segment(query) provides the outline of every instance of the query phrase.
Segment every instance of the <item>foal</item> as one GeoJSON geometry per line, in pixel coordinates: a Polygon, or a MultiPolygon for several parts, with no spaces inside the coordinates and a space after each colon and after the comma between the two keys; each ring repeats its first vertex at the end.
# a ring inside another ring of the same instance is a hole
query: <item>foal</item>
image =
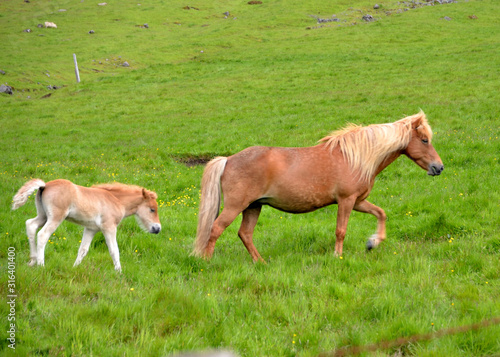
{"type": "Polygon", "coordinates": [[[43,266],[45,247],[50,237],[58,227],[65,219],[85,227],[81,243],[74,266],[79,265],[87,253],[94,236],[98,231],[102,231],[116,270],[121,272],[118,247],[116,239],[117,226],[126,216],[135,215],[139,224],[150,233],[159,234],[161,227],[157,210],[156,193],[137,186],[125,185],[120,183],[96,185],[89,188],[80,186],[63,179],[54,180],[46,183],[39,179],[32,179],[21,187],[13,199],[12,209],[14,210],[24,205],[33,191],[38,190],[35,200],[38,216],[25,222],[30,245],[30,266],[37,264],[43,266]],[[37,230],[43,226],[38,233],[36,243],[35,238],[37,230]]]}

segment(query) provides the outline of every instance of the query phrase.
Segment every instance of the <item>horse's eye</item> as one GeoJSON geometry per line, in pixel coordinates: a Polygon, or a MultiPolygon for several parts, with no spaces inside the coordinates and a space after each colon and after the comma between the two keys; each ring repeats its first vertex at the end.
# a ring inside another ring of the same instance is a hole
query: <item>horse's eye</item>
{"type": "Polygon", "coordinates": [[[428,139],[422,139],[422,141],[424,144],[428,144],[428,139]]]}
{"type": "Polygon", "coordinates": [[[155,211],[155,209],[151,208],[150,210],[153,214],[155,211]]]}

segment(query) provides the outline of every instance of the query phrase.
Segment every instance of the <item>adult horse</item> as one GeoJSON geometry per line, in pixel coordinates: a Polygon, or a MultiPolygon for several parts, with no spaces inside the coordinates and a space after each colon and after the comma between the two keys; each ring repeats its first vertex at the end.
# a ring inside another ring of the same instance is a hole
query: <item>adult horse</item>
{"type": "Polygon", "coordinates": [[[91,187],[83,187],[63,179],[54,180],[46,183],[39,179],[32,179],[21,187],[13,199],[12,209],[14,210],[25,204],[32,193],[38,190],[35,200],[38,216],[25,222],[30,245],[30,267],[36,264],[44,266],[44,253],[45,247],[50,237],[57,228],[65,219],[85,227],[78,254],[74,266],[79,265],[87,253],[94,236],[98,231],[102,231],[116,270],[121,271],[118,246],[116,239],[117,226],[126,216],[135,215],[139,224],[150,233],[158,234],[161,228],[157,210],[156,193],[137,186],[121,184],[119,183],[96,185],[91,187]],[[43,226],[38,233],[36,243],[35,238],[37,230],[43,226]]]}
{"type": "Polygon", "coordinates": [[[331,204],[338,204],[335,253],[341,255],[349,216],[352,210],[373,214],[378,220],[377,233],[368,239],[367,248],[372,249],[386,238],[386,215],[384,211],[366,200],[374,184],[375,177],[403,153],[433,176],[440,174],[444,168],[442,161],[431,144],[432,131],[423,112],[404,118],[393,123],[372,125],[366,127],[351,125],[324,138],[316,146],[296,148],[268,147],[251,147],[229,157],[217,157],[208,163],[203,172],[197,234],[193,254],[207,258],[212,257],[216,241],[228,225],[243,211],[242,222],[238,234],[254,261],[263,260],[253,243],[253,232],[263,205],[268,205],[282,211],[293,213],[306,213],[331,204]],[[223,194],[223,210],[219,216],[221,194],[223,194]]]}

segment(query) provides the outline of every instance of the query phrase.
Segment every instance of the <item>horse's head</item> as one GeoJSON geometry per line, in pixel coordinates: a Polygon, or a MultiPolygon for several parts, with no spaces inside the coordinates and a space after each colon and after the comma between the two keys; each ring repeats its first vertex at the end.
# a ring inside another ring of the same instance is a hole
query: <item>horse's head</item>
{"type": "Polygon", "coordinates": [[[136,213],[135,213],[137,220],[142,227],[150,233],[157,234],[161,231],[161,225],[158,214],[157,193],[143,189],[142,190],[142,197],[143,199],[141,203],[138,207],[136,213]]]}
{"type": "Polygon", "coordinates": [[[411,138],[409,144],[403,152],[423,169],[427,170],[428,175],[440,175],[444,168],[442,161],[431,143],[432,135],[432,131],[423,112],[420,113],[415,115],[411,122],[411,138]]]}

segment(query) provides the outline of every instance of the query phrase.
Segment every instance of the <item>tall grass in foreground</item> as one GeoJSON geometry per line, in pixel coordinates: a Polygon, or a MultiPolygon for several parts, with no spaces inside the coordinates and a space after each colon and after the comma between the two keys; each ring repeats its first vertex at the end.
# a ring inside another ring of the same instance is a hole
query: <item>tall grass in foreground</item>
{"type": "MultiPolygon", "coordinates": [[[[400,5],[387,1],[377,13],[367,0],[354,5],[345,1],[248,4],[244,2],[189,4],[177,2],[98,4],[61,1],[0,2],[1,69],[7,72],[0,79],[16,89],[13,96],[0,95],[1,142],[0,163],[0,294],[5,302],[8,294],[7,254],[9,246],[16,250],[16,350],[11,352],[3,333],[0,345],[2,355],[61,355],[130,356],[171,355],[181,351],[226,348],[242,356],[313,356],[345,346],[363,345],[475,323],[500,315],[499,236],[499,75],[497,1],[471,1],[384,14],[400,5]],[[379,176],[369,199],[387,212],[388,239],[374,252],[364,252],[366,239],[375,231],[375,218],[359,213],[351,214],[342,259],[334,258],[335,205],[306,215],[291,215],[264,207],[255,232],[255,244],[268,264],[254,264],[237,236],[239,217],[217,242],[214,258],[209,262],[189,256],[195,234],[202,166],[187,167],[181,160],[232,154],[252,145],[307,146],[349,122],[367,124],[393,121],[424,109],[434,132],[433,143],[446,166],[442,176],[431,178],[407,158],[399,159],[379,176]],[[158,236],[147,235],[129,218],[117,229],[123,274],[115,273],[104,239],[99,233],[82,265],[73,269],[83,229],[68,222],[61,225],[46,248],[46,268],[28,268],[29,249],[23,223],[35,214],[33,197],[22,209],[10,212],[11,198],[20,186],[33,176],[46,180],[65,178],[82,185],[116,181],[143,186],[159,193],[162,233],[158,236]],[[333,13],[347,22],[316,29],[315,16],[330,17],[333,13]],[[83,82],[75,85],[71,56],[77,52],[83,82]],[[372,12],[378,21],[364,24],[359,17],[365,12],[372,12]],[[46,20],[58,23],[58,30],[35,28],[46,20]],[[33,33],[21,32],[31,26],[33,33]],[[54,91],[48,85],[62,86],[54,91]]],[[[500,354],[498,325],[482,329],[381,350],[372,355],[451,356],[484,356],[500,354]]],[[[4,302],[0,306],[3,331],[7,331],[9,308],[4,302]]]]}

